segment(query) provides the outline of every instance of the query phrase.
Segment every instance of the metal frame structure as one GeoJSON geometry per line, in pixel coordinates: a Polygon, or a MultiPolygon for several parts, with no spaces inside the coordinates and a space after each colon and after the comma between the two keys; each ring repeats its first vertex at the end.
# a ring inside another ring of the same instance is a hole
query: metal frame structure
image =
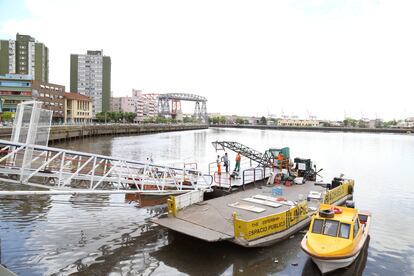
{"type": "Polygon", "coordinates": [[[158,109],[159,115],[164,116],[168,115],[169,116],[177,116],[177,111],[181,109],[181,104],[177,104],[183,101],[191,101],[195,102],[195,106],[194,117],[198,122],[208,123],[207,107],[206,102],[207,104],[207,99],[201,96],[193,94],[181,93],[169,93],[165,94],[160,94],[158,97],[158,109]],[[170,106],[172,105],[172,111],[170,106]],[[172,102],[170,105],[170,101],[172,102]]]}
{"type": "Polygon", "coordinates": [[[46,189],[73,191],[77,192],[94,193],[114,191],[129,193],[134,192],[156,194],[174,194],[181,193],[191,190],[209,190],[212,183],[212,176],[191,169],[163,166],[131,160],[69,150],[37,145],[31,145],[23,143],[0,140],[0,181],[19,183],[46,189]],[[31,151],[31,159],[27,167],[23,164],[27,151],[31,151]]]}
{"type": "Polygon", "coordinates": [[[264,154],[247,146],[237,142],[231,141],[214,141],[216,142],[212,142],[212,143],[216,150],[225,150],[225,147],[226,148],[240,154],[241,155],[255,162],[264,167],[271,167],[272,163],[270,162],[272,158],[271,154],[267,150],[264,154]]]}

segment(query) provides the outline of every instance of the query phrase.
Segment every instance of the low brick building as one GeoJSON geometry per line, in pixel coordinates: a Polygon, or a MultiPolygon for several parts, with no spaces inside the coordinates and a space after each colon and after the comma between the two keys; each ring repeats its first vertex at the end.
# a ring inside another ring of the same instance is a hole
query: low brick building
{"type": "Polygon", "coordinates": [[[61,85],[43,82],[34,80],[32,83],[32,97],[36,100],[42,102],[42,108],[53,111],[52,120],[55,122],[64,122],[64,114],[65,106],[64,108],[65,102],[64,98],[65,90],[65,86],[61,85]]]}

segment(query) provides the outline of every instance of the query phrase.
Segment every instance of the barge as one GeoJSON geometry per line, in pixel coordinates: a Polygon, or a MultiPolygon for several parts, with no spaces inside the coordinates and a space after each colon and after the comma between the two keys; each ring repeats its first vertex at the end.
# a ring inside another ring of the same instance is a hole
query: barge
{"type": "Polygon", "coordinates": [[[203,201],[203,191],[194,191],[178,196],[171,196],[168,202],[168,214],[166,217],[151,219],[154,223],[189,236],[209,242],[228,241],[244,247],[264,247],[278,242],[288,238],[308,225],[311,220],[311,216],[317,212],[320,204],[343,205],[347,199],[351,199],[354,188],[354,181],[350,179],[335,179],[335,188],[330,189],[325,185],[311,181],[306,181],[303,185],[275,186],[257,186],[225,196],[203,201]]]}

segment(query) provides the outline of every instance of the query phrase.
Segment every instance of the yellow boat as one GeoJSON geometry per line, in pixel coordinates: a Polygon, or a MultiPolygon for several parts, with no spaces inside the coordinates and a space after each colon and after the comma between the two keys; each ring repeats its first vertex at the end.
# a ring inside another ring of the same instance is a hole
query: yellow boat
{"type": "Polygon", "coordinates": [[[354,208],[321,204],[319,208],[319,212],[313,216],[309,230],[301,242],[301,247],[313,260],[323,274],[337,269],[349,266],[357,258],[367,239],[369,233],[369,229],[371,221],[371,213],[364,211],[360,211],[354,208]]]}

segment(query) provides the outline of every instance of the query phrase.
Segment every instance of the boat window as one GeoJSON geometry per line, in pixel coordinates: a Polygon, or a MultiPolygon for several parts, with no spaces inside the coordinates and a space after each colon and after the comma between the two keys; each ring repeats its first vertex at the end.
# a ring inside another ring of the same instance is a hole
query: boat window
{"type": "Polygon", "coordinates": [[[360,214],[358,214],[358,217],[361,224],[365,224],[368,218],[368,215],[360,214]]]}
{"type": "Polygon", "coordinates": [[[359,228],[359,221],[358,217],[355,221],[354,227],[353,236],[355,238],[358,232],[359,228]]]}
{"type": "Polygon", "coordinates": [[[320,219],[315,219],[313,223],[312,229],[312,233],[321,234],[322,232],[323,224],[324,220],[320,219]]]}
{"type": "Polygon", "coordinates": [[[340,226],[339,233],[339,237],[347,239],[349,238],[350,228],[350,224],[341,223],[340,226]]]}
{"type": "Polygon", "coordinates": [[[336,237],[337,235],[339,222],[338,221],[330,220],[325,220],[325,226],[323,230],[323,234],[336,237]]]}

